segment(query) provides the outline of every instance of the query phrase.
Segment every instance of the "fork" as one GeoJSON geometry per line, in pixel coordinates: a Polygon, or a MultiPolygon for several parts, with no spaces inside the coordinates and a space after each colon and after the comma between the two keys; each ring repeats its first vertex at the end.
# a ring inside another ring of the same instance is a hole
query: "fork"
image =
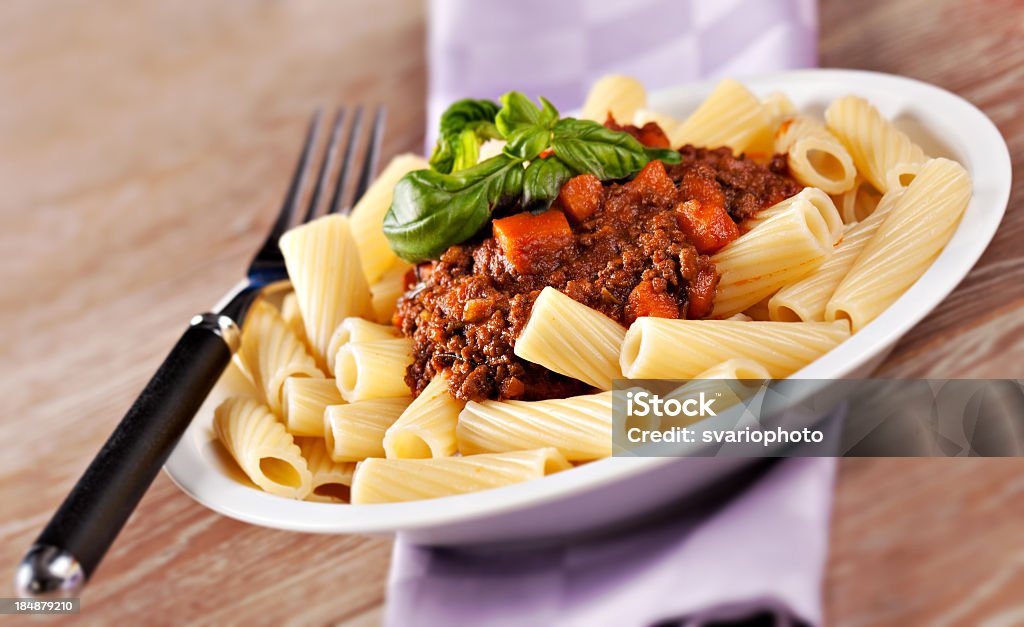
{"type": "MultiPolygon", "coordinates": [[[[268,235],[249,266],[246,277],[209,312],[195,315],[184,333],[48,523],[18,567],[14,583],[21,596],[78,596],[197,412],[239,347],[242,326],[248,310],[265,287],[288,279],[278,240],[291,225],[302,196],[320,129],[322,115],[318,109],[310,123],[303,148],[283,204],[268,235]]],[[[384,108],[377,107],[350,205],[344,201],[355,161],[356,146],[362,130],[363,108],[356,107],[327,213],[345,212],[363,195],[374,176],[384,122],[384,108]]],[[[328,188],[346,119],[346,108],[338,109],[315,184],[300,223],[308,222],[317,215],[323,192],[328,188]]]]}

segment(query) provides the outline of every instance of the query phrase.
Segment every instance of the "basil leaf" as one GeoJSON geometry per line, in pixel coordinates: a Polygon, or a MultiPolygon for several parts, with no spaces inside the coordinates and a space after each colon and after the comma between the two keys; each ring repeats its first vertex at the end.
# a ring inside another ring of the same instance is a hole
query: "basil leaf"
{"type": "Polygon", "coordinates": [[[476,156],[470,157],[473,153],[478,154],[480,143],[486,139],[499,137],[494,121],[500,107],[496,102],[486,100],[463,99],[451,104],[441,117],[439,137],[430,160],[431,168],[439,172],[446,173],[453,171],[457,162],[467,167],[476,163],[476,156]],[[476,141],[474,150],[469,150],[468,136],[464,136],[464,131],[472,131],[476,141]]]}
{"type": "Polygon", "coordinates": [[[550,128],[558,120],[559,114],[553,105],[543,97],[539,99],[542,105],[538,107],[534,104],[522,93],[513,91],[505,94],[501,99],[502,107],[495,117],[495,124],[500,134],[507,139],[511,138],[513,132],[520,128],[531,127],[550,128]]]}
{"type": "Polygon", "coordinates": [[[645,147],[644,149],[650,160],[658,160],[668,164],[672,164],[679,163],[681,159],[681,155],[677,150],[662,148],[657,148],[645,147]]]}
{"type": "Polygon", "coordinates": [[[542,127],[525,126],[517,129],[508,136],[503,152],[511,157],[526,160],[532,160],[550,145],[551,131],[542,127]]]}
{"type": "Polygon", "coordinates": [[[524,175],[522,204],[530,210],[547,209],[558,195],[565,182],[572,177],[572,173],[566,165],[552,155],[546,158],[533,160],[526,169],[524,175]]]}
{"type": "Polygon", "coordinates": [[[466,169],[476,165],[479,155],[480,143],[474,130],[467,128],[457,135],[457,140],[453,143],[454,147],[453,163],[450,169],[453,172],[466,169]]]}
{"type": "Polygon", "coordinates": [[[566,118],[558,121],[554,126],[551,147],[555,155],[577,174],[592,173],[602,180],[620,179],[634,174],[655,157],[669,163],[677,163],[680,159],[679,153],[672,151],[657,151],[652,153],[628,133],[611,130],[593,121],[566,118]]]}
{"type": "Polygon", "coordinates": [[[524,174],[522,162],[504,155],[499,155],[469,168],[448,175],[431,170],[412,171],[401,178],[394,189],[392,204],[384,218],[383,230],[391,248],[400,257],[412,263],[438,258],[449,246],[466,241],[486,225],[495,209],[516,202],[522,193],[524,174]]]}

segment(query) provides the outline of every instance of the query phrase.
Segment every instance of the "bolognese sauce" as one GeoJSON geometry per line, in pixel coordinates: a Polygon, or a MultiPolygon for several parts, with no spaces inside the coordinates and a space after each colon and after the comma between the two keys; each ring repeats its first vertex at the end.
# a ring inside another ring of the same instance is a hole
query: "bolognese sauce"
{"type": "MultiPolygon", "coordinates": [[[[437,261],[415,267],[407,279],[408,290],[398,303],[394,322],[413,343],[413,362],[407,370],[406,383],[418,395],[437,372],[447,373],[451,395],[464,400],[507,399],[535,400],[587,393],[587,385],[516,357],[512,349],[542,288],[549,286],[627,326],[638,317],[701,318],[711,314],[718,277],[710,255],[739,235],[737,222],[800,191],[800,186],[787,174],[785,159],[777,156],[766,166],[732,154],[728,147],[711,150],[686,146],[681,149],[682,163],[668,166],[653,160],[628,183],[603,183],[588,173],[568,180],[550,209],[541,213],[520,212],[492,221],[491,230],[466,243],[450,247],[437,261]]],[[[651,146],[667,142],[661,129],[649,124],[642,128],[614,125],[651,146]]]]}

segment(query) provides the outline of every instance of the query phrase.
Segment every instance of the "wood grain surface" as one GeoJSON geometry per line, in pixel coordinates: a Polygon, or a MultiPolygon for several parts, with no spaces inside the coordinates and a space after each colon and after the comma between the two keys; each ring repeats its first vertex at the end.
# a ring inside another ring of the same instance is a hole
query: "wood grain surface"
{"type": "MultiPolygon", "coordinates": [[[[210,3],[14,0],[0,5],[0,284],[0,397],[6,401],[0,416],[0,580],[13,573],[13,567],[194,313],[208,306],[235,280],[270,224],[312,107],[347,102],[384,103],[391,111],[384,154],[418,148],[425,118],[424,7],[417,0],[259,1],[210,3]]],[[[825,596],[828,622],[835,625],[1024,624],[1024,463],[1016,459],[855,459],[841,462],[825,596]]],[[[390,548],[384,539],[293,534],[250,526],[213,514],[184,495],[161,474],[98,571],[84,598],[79,623],[270,623],[371,625],[380,623],[390,548]]],[[[978,105],[997,123],[1011,147],[1016,171],[1024,165],[1024,4],[1010,1],[916,0],[830,1],[822,5],[821,65],[873,69],[915,77],[955,91],[978,105]]],[[[1017,177],[1006,219],[987,253],[955,293],[901,341],[882,369],[889,376],[1024,377],[1024,177],[1017,177]]]]}

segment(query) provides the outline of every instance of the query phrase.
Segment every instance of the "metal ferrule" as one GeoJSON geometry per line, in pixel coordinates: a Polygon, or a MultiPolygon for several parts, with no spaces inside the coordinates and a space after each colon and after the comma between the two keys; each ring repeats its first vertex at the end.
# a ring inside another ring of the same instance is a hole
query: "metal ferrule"
{"type": "Polygon", "coordinates": [[[240,346],[241,332],[237,324],[229,317],[225,315],[209,312],[201,314],[197,314],[192,319],[189,325],[206,329],[211,331],[220,336],[232,353],[236,352],[240,346]]]}
{"type": "Polygon", "coordinates": [[[77,597],[85,584],[86,574],[75,557],[66,551],[53,546],[36,544],[28,552],[17,569],[15,581],[17,595],[25,597],[77,597]]]}

